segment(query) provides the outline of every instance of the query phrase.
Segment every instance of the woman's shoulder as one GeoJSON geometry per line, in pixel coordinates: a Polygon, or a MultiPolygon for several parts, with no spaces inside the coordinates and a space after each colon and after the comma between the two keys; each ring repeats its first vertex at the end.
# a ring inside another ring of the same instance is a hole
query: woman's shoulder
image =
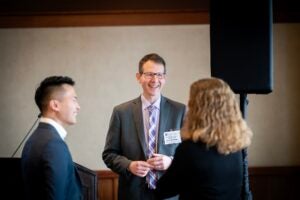
{"type": "Polygon", "coordinates": [[[206,144],[203,143],[199,141],[197,142],[195,142],[191,140],[185,140],[178,146],[177,150],[180,151],[197,151],[201,149],[207,149],[206,144]]]}

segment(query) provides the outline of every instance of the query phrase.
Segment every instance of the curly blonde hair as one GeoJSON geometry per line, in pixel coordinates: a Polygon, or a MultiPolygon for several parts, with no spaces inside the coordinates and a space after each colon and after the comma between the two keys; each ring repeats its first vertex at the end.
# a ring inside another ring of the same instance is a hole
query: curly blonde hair
{"type": "Polygon", "coordinates": [[[183,140],[193,140],[194,142],[201,141],[209,146],[207,147],[216,146],[219,153],[223,154],[227,154],[235,152],[249,146],[251,142],[252,132],[245,121],[242,117],[235,95],[227,83],[226,83],[220,79],[214,78],[207,78],[205,79],[201,79],[193,83],[190,88],[190,98],[188,104],[188,112],[181,132],[183,140]]]}

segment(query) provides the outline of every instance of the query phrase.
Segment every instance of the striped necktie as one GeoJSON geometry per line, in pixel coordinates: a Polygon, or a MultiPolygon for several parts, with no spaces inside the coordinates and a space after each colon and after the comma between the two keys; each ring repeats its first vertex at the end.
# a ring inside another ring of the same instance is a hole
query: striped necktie
{"type": "MultiPolygon", "coordinates": [[[[149,105],[151,106],[147,107],[149,114],[149,121],[148,140],[148,158],[151,158],[153,154],[154,152],[155,154],[156,140],[156,114],[157,110],[154,105],[149,105]]],[[[157,174],[155,170],[150,170],[148,173],[146,178],[147,180],[148,185],[150,189],[155,189],[156,187],[157,178],[157,174]]]]}

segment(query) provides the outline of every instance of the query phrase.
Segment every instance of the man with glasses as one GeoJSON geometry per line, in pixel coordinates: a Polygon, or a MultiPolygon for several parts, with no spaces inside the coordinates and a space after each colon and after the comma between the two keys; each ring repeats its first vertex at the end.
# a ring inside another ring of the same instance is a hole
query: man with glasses
{"type": "Polygon", "coordinates": [[[137,79],[143,90],[142,96],[122,104],[115,107],[112,114],[108,131],[104,150],[102,154],[103,159],[107,166],[119,175],[118,199],[123,200],[147,200],[156,199],[153,192],[156,186],[156,182],[170,165],[176,148],[181,141],[179,129],[181,128],[185,113],[185,105],[169,99],[161,95],[161,91],[166,81],[166,65],[164,59],[156,54],[148,54],[141,59],[139,63],[139,72],[135,74],[137,79]]]}

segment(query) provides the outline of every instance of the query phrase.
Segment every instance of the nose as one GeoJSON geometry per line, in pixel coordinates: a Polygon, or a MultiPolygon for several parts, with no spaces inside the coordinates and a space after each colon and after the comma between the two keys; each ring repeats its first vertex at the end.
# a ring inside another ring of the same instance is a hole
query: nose
{"type": "Polygon", "coordinates": [[[153,74],[151,78],[151,80],[155,80],[153,81],[159,80],[159,79],[157,74],[153,74]]]}

